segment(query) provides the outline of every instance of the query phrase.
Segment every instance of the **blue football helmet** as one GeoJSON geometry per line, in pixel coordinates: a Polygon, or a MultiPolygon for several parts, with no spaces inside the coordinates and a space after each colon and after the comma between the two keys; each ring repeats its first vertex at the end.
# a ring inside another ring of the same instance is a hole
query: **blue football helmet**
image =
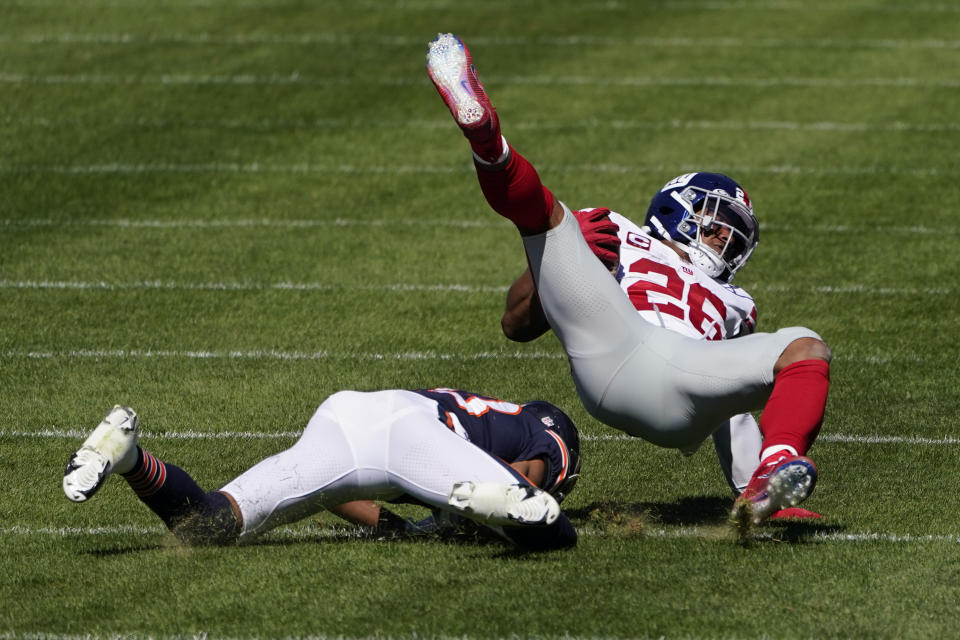
{"type": "Polygon", "coordinates": [[[571,492],[579,479],[580,465],[580,444],[578,430],[570,418],[556,406],[544,401],[534,401],[523,404],[524,411],[533,414],[546,429],[540,433],[545,436],[539,446],[543,449],[546,466],[545,478],[542,487],[556,499],[559,504],[571,492]]]}
{"type": "Polygon", "coordinates": [[[668,182],[651,200],[644,223],[650,234],[663,240],[672,240],[683,245],[691,261],[713,278],[725,282],[730,282],[737,271],[744,266],[758,244],[759,228],[749,197],[743,188],[731,178],[722,174],[702,172],[680,175],[668,182]]]}

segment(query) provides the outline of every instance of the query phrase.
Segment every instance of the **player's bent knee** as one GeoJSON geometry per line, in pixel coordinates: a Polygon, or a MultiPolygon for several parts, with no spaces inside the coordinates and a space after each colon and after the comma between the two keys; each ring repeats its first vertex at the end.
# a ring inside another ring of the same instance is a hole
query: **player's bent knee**
{"type": "Polygon", "coordinates": [[[240,522],[230,498],[224,493],[215,491],[207,493],[201,502],[196,504],[174,522],[169,523],[170,529],[182,544],[189,546],[220,546],[236,543],[240,530],[240,522]]]}
{"type": "Polygon", "coordinates": [[[778,359],[775,366],[775,373],[794,363],[806,360],[822,360],[829,363],[832,358],[832,353],[829,347],[822,339],[810,337],[803,337],[792,341],[784,350],[778,359]]]}

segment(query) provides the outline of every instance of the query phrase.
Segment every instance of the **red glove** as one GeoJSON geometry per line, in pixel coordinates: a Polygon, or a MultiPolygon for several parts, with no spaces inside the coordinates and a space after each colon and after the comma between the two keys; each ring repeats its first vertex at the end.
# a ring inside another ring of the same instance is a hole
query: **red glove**
{"type": "Polygon", "coordinates": [[[575,211],[574,213],[586,242],[592,251],[609,271],[614,271],[619,266],[619,257],[620,241],[617,235],[619,228],[609,217],[610,210],[606,208],[595,208],[575,211]]]}

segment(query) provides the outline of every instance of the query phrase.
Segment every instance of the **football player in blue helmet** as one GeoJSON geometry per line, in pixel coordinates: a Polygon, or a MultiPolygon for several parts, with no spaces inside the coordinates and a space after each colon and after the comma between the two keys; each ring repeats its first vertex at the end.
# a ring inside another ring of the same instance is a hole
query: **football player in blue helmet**
{"type": "Polygon", "coordinates": [[[540,432],[554,442],[546,441],[540,445],[541,455],[546,462],[545,479],[542,486],[561,503],[574,488],[579,478],[580,468],[580,443],[578,431],[571,419],[559,408],[547,402],[541,401],[525,403],[524,409],[529,411],[545,428],[540,432]]]}
{"type": "Polygon", "coordinates": [[[572,421],[558,408],[543,401],[519,404],[451,388],[367,392],[341,391],[327,398],[318,408],[295,445],[256,464],[217,491],[203,491],[185,470],[159,459],[138,445],[139,417],[130,407],[115,406],[70,458],[63,477],[63,491],[73,502],[83,502],[94,495],[112,473],[121,474],[136,494],[182,542],[194,545],[225,544],[250,541],[278,526],[327,509],[352,522],[370,526],[376,536],[421,535],[439,531],[436,522],[412,522],[399,517],[372,500],[421,505],[473,525],[476,529],[527,550],[559,549],[576,545],[577,533],[559,505],[576,483],[580,469],[579,437],[572,421]]]}
{"type": "Polygon", "coordinates": [[[578,431],[569,417],[557,407],[545,401],[533,401],[520,405],[520,411],[516,413],[477,410],[471,403],[491,401],[482,396],[458,390],[440,388],[416,391],[436,401],[441,412],[440,419],[456,432],[464,435],[466,439],[503,460],[541,461],[524,464],[523,475],[534,473],[535,484],[551,494],[560,503],[571,492],[579,477],[580,463],[580,445],[578,431]]]}
{"type": "Polygon", "coordinates": [[[668,182],[651,200],[644,222],[650,234],[661,240],[670,240],[684,245],[690,261],[712,278],[730,282],[737,271],[744,266],[758,244],[759,228],[750,200],[745,190],[730,177],[719,173],[697,172],[681,175],[668,182]]]}
{"type": "MultiPolygon", "coordinates": [[[[534,401],[523,404],[518,412],[488,411],[485,407],[494,400],[479,395],[452,389],[440,388],[416,391],[437,402],[440,420],[456,433],[502,460],[513,460],[511,467],[551,495],[560,503],[570,494],[579,479],[580,467],[580,443],[578,431],[571,419],[559,408],[545,401],[534,401]]],[[[528,528],[498,528],[485,526],[447,509],[433,508],[429,518],[415,522],[399,518],[381,506],[361,501],[340,506],[333,510],[336,514],[358,524],[375,526],[375,534],[390,537],[417,537],[432,535],[448,539],[477,540],[507,537],[520,546],[528,548],[542,544],[542,532],[528,528]]]]}

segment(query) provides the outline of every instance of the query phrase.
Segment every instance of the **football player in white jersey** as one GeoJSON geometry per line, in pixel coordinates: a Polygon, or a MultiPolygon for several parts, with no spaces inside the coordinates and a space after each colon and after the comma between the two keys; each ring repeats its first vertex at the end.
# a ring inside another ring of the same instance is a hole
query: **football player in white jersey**
{"type": "Polygon", "coordinates": [[[604,247],[588,244],[580,226],[593,230],[546,188],[531,164],[505,141],[497,115],[478,79],[468,50],[454,34],[441,34],[428,46],[427,73],[471,146],[481,188],[491,208],[514,223],[523,239],[531,276],[528,304],[537,304],[568,356],[573,379],[585,408],[601,422],[661,446],[691,451],[731,417],[763,408],[759,426],[764,440],[759,464],[731,513],[737,522],[759,522],[782,509],[795,507],[813,492],[818,471],[806,454],[820,430],[828,391],[830,351],[824,341],[810,329],[795,327],[723,340],[725,331],[742,335],[750,320],[724,305],[710,280],[729,279],[745,263],[756,244],[757,223],[746,192],[726,175],[707,173],[686,174],[665,185],[654,199],[645,221],[648,230],[633,248],[646,253],[636,263],[620,264],[628,281],[628,298],[608,267],[596,258],[604,247]],[[681,316],[701,335],[700,339],[677,332],[668,316],[681,316]],[[636,302],[658,316],[652,323],[637,312],[636,302]]]}
{"type": "MultiPolygon", "coordinates": [[[[757,313],[753,299],[746,291],[728,282],[732,276],[714,278],[688,261],[683,250],[660,240],[648,227],[640,227],[625,217],[606,208],[589,208],[574,212],[586,240],[598,258],[614,275],[641,317],[652,323],[696,339],[716,340],[751,334],[756,327],[757,313]]],[[[721,422],[712,436],[724,476],[737,497],[744,490],[759,462],[762,445],[762,435],[751,413],[743,413],[721,422]]],[[[550,330],[535,292],[531,275],[528,268],[512,285],[507,296],[507,307],[501,320],[504,335],[513,340],[523,342],[535,339],[550,330]]],[[[799,509],[783,509],[770,517],[818,517],[816,513],[799,509]]],[[[724,176],[700,173],[695,181],[717,187],[724,176]]],[[[661,207],[665,196],[661,191],[650,206],[661,207]]],[[[718,244],[725,234],[718,234],[714,240],[718,244]]]]}
{"type": "Polygon", "coordinates": [[[414,503],[452,519],[464,518],[491,534],[529,551],[557,549],[576,545],[577,533],[558,505],[577,483],[580,468],[579,437],[575,424],[558,408],[542,401],[517,404],[456,389],[440,388],[368,392],[340,391],[321,403],[295,445],[262,461],[216,491],[203,491],[185,470],[161,460],[138,445],[139,418],[131,408],[119,406],[113,408],[68,460],[62,485],[68,499],[83,503],[95,494],[111,474],[120,474],[143,503],[151,509],[183,543],[194,545],[227,544],[250,541],[276,527],[327,509],[349,520],[393,532],[404,529],[405,522],[370,500],[414,503]]]}

